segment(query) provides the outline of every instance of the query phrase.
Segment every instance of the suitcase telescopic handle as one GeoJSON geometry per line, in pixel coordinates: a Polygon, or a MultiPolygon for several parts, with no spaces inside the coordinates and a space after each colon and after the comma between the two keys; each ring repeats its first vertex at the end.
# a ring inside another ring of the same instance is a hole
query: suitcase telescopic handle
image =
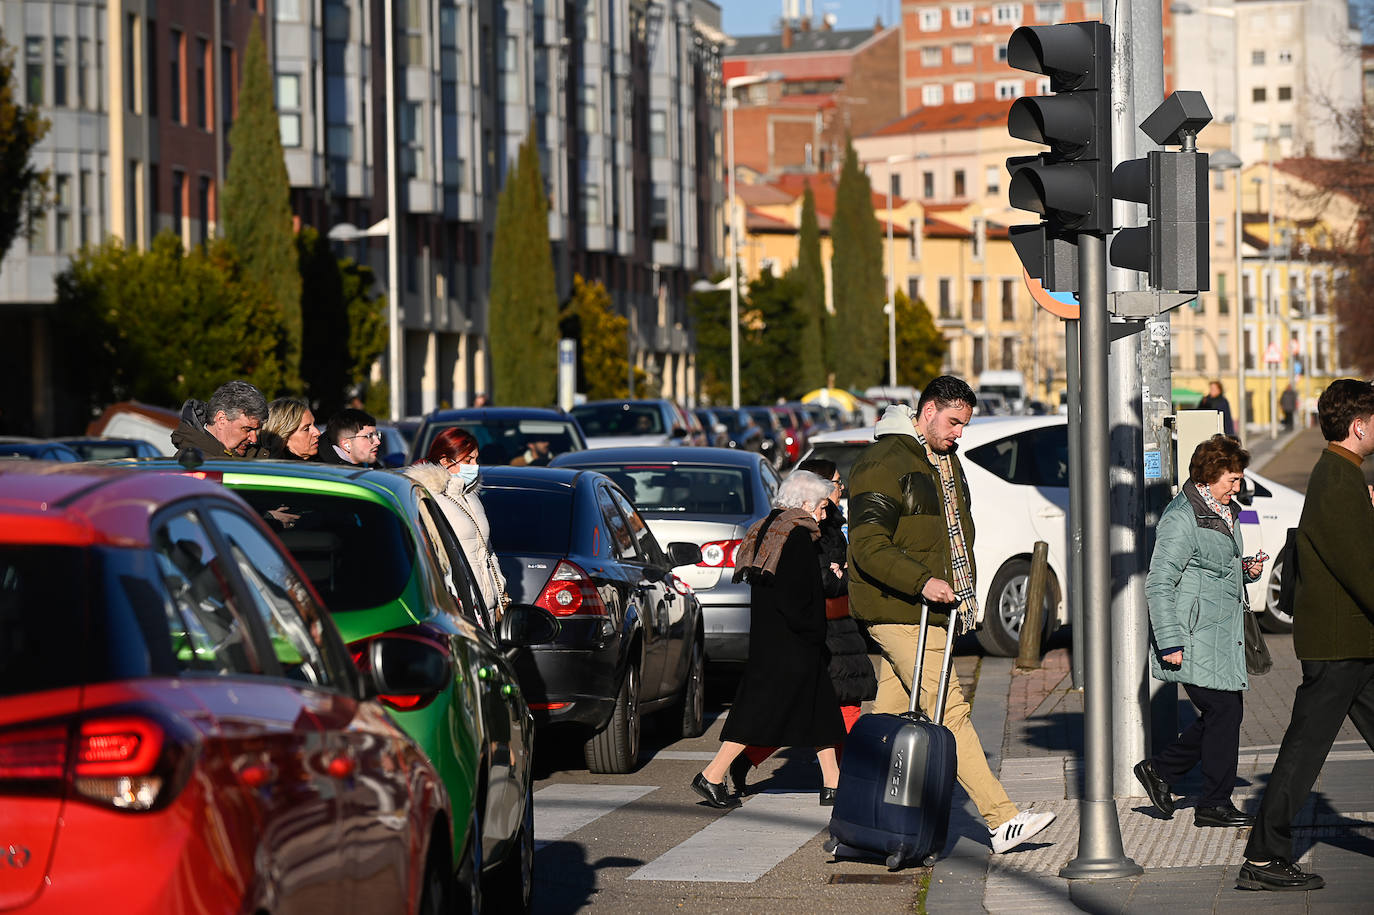
{"type": "MultiPolygon", "coordinates": [[[[929,610],[927,602],[921,599],[921,617],[910,697],[908,714],[915,715],[919,714],[919,700],[929,623],[929,610]]],[[[937,689],[933,721],[937,724],[942,724],[946,705],[948,687],[952,665],[953,638],[948,627],[946,631],[946,642],[937,689]]]]}

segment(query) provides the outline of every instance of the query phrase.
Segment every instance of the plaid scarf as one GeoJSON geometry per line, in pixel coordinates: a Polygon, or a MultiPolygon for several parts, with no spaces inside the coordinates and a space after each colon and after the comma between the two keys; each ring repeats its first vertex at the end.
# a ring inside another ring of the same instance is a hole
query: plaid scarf
{"type": "Polygon", "coordinates": [[[1229,530],[1234,531],[1235,517],[1229,508],[1213,496],[1208,485],[1198,482],[1195,486],[1207,506],[1224,520],[1229,530]]]}
{"type": "Polygon", "coordinates": [[[934,453],[920,432],[916,431],[915,436],[925,450],[926,456],[938,471],[941,480],[944,509],[950,537],[953,585],[958,603],[954,621],[958,624],[952,633],[956,636],[974,630],[978,613],[978,604],[973,582],[971,564],[958,511],[958,497],[954,470],[950,455],[934,453]]]}

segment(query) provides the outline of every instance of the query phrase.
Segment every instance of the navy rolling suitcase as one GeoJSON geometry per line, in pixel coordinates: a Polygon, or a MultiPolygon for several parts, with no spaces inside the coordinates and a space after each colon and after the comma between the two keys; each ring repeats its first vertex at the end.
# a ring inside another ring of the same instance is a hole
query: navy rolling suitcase
{"type": "Polygon", "coordinates": [[[919,710],[918,699],[928,624],[928,610],[923,602],[911,703],[907,714],[865,714],[856,721],[844,744],[837,792],[824,850],[833,853],[840,844],[886,856],[888,869],[896,870],[912,862],[932,865],[943,848],[947,835],[956,770],[956,751],[953,733],[942,725],[952,654],[952,638],[948,638],[940,675],[934,722],[919,710]]]}

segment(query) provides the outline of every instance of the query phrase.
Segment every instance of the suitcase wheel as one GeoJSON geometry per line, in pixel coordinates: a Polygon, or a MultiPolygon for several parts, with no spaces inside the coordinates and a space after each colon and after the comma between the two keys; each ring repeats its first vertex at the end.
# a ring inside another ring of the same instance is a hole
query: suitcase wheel
{"type": "Polygon", "coordinates": [[[833,855],[836,849],[840,847],[840,840],[832,836],[825,840],[825,844],[820,847],[825,849],[825,853],[829,855],[833,855]]]}
{"type": "Polygon", "coordinates": [[[901,845],[886,858],[886,865],[889,871],[895,871],[901,869],[904,865],[908,855],[911,850],[908,846],[901,845]]]}
{"type": "Polygon", "coordinates": [[[936,854],[932,853],[922,860],[922,866],[927,867],[932,867],[936,863],[938,859],[936,854]]]}

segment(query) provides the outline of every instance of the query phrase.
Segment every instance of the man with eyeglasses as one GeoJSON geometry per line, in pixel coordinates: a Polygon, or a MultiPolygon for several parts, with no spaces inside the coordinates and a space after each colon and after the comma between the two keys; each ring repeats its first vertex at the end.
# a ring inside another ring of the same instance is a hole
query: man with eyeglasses
{"type": "Polygon", "coordinates": [[[324,463],[351,465],[380,469],[383,465],[376,461],[382,434],[376,429],[376,419],[362,409],[346,408],[333,415],[326,428],[324,439],[329,443],[329,447],[320,449],[319,456],[324,463]]]}

